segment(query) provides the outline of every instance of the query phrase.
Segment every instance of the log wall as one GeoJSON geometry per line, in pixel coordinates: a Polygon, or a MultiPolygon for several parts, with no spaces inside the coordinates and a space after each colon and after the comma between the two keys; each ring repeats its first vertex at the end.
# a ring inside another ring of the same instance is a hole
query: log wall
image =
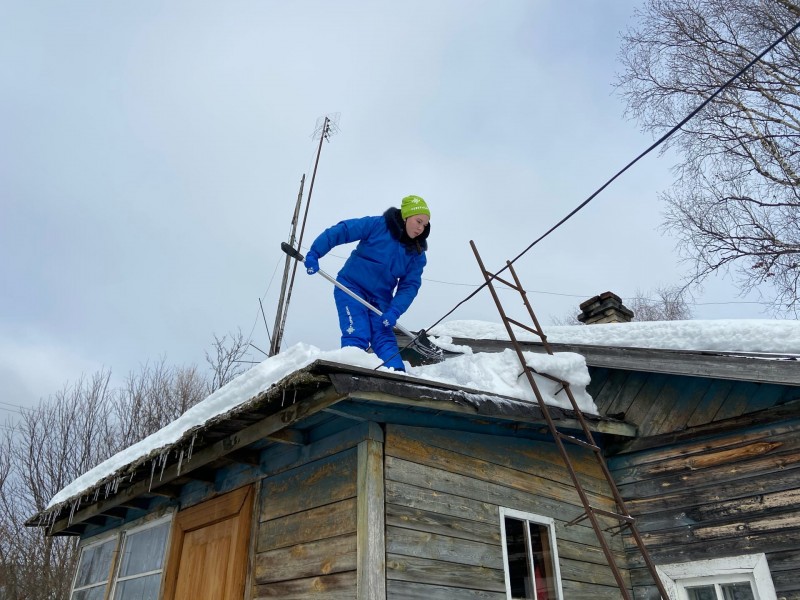
{"type": "MultiPolygon", "coordinates": [[[[679,435],[665,437],[663,446],[651,440],[648,447],[622,453],[608,460],[609,465],[655,563],[666,564],[765,552],[779,600],[800,600],[800,412],[797,416],[766,424],[754,416],[751,424],[740,416],[736,427],[714,433],[706,426],[699,433],[688,430],[679,435]]],[[[638,556],[633,551],[630,555],[632,568],[631,574],[637,598],[657,598],[655,591],[644,579],[645,571],[638,556]]]]}
{"type": "MultiPolygon", "coordinates": [[[[584,512],[554,443],[390,425],[386,429],[385,458],[387,599],[394,600],[418,599],[439,600],[475,599],[502,600],[506,599],[499,513],[501,506],[555,519],[558,552],[565,599],[619,599],[619,591],[592,529],[584,524],[565,526],[566,522],[584,512]]],[[[574,463],[587,493],[599,507],[612,509],[612,502],[599,470],[590,453],[575,449],[574,463]]],[[[617,564],[625,565],[620,537],[608,537],[609,544],[618,554],[617,564]]]]}

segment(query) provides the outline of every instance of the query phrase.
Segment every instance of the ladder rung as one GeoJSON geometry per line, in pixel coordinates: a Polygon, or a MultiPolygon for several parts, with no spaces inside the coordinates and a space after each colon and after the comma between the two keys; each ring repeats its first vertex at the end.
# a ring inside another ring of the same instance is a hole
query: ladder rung
{"type": "Polygon", "coordinates": [[[507,321],[519,327],[536,335],[542,339],[546,339],[545,338],[544,334],[538,330],[524,324],[510,317],[506,317],[507,321]]]}
{"type": "Polygon", "coordinates": [[[535,368],[526,365],[525,368],[542,377],[550,380],[557,383],[561,384],[562,388],[569,387],[569,383],[566,381],[551,375],[537,371],[535,368]]]}
{"type": "Polygon", "coordinates": [[[591,450],[597,453],[599,453],[601,449],[596,445],[563,433],[561,432],[557,432],[558,437],[563,440],[583,447],[591,450]]]}
{"type": "MultiPolygon", "coordinates": [[[[606,516],[617,520],[621,522],[621,525],[611,527],[605,530],[610,531],[616,528],[622,528],[631,525],[635,522],[634,518],[630,516],[598,508],[592,506],[588,506],[587,511],[591,512],[592,514],[606,516]]],[[[588,512],[585,512],[580,515],[566,524],[568,526],[574,525],[588,518],[588,512]]]]}
{"type": "Polygon", "coordinates": [[[498,275],[493,275],[493,279],[502,283],[509,287],[509,288],[517,290],[521,294],[523,294],[524,290],[515,284],[510,282],[503,278],[498,275]]]}

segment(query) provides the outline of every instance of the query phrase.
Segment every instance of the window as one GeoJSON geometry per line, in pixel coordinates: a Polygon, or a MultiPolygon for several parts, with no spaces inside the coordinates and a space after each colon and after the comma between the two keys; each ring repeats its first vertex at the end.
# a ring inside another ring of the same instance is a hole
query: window
{"type": "Polygon", "coordinates": [[[78,567],[70,600],[103,600],[106,596],[106,589],[110,583],[113,591],[109,598],[116,600],[157,600],[161,585],[161,577],[171,522],[171,515],[144,524],[121,530],[110,537],[87,543],[81,550],[78,567]]]}
{"type": "Polygon", "coordinates": [[[88,544],[81,549],[78,568],[76,574],[71,600],[103,600],[105,589],[110,576],[113,553],[116,546],[116,537],[106,538],[106,539],[88,544]]]}
{"type": "Polygon", "coordinates": [[[158,600],[165,553],[170,524],[170,520],[162,520],[151,525],[124,533],[122,539],[122,548],[118,571],[115,583],[114,600],[158,600]]]}
{"type": "Polygon", "coordinates": [[[776,600],[776,595],[766,559],[765,554],[753,554],[733,557],[656,566],[659,575],[671,597],[681,600],[776,600]]]}
{"type": "Polygon", "coordinates": [[[559,566],[555,538],[555,529],[553,519],[502,508],[500,514],[507,598],[511,600],[561,600],[562,596],[559,566]]]}

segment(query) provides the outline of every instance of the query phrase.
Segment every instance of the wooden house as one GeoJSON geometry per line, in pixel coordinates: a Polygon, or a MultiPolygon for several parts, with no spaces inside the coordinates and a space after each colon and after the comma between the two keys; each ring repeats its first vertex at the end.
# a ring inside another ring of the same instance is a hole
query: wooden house
{"type": "MultiPolygon", "coordinates": [[[[153,454],[136,458],[66,502],[30,519],[29,525],[45,527],[48,534],[81,536],[81,557],[73,588],[73,599],[126,598],[445,599],[597,599],[622,597],[592,529],[583,522],[569,524],[583,509],[538,407],[528,402],[372,370],[317,360],[153,454]]],[[[586,416],[604,448],[609,465],[670,596],[685,599],[800,599],[800,363],[795,356],[754,357],[739,354],[554,344],[554,350],[583,353],[593,378],[589,388],[602,416],[586,416]]],[[[635,598],[659,597],[639,552],[614,528],[604,537],[615,553],[615,560],[635,598]]],[[[575,445],[569,451],[583,487],[596,506],[614,509],[613,497],[589,452],[575,445]]],[[[554,407],[550,411],[560,429],[577,431],[574,412],[554,407]]],[[[479,351],[501,351],[509,342],[459,339],[479,351]]],[[[539,344],[527,343],[526,351],[542,351],[539,344]]]]}

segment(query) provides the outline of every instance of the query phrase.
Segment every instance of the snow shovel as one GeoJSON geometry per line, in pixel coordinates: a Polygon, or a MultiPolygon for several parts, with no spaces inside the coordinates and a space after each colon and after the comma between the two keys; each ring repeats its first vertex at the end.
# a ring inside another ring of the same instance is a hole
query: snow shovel
{"type": "MultiPolygon", "coordinates": [[[[461,355],[462,353],[446,350],[434,344],[428,337],[424,330],[415,333],[407,329],[398,322],[394,325],[398,330],[411,339],[410,343],[400,351],[402,358],[409,361],[413,365],[438,363],[448,357],[461,355]]],[[[318,273],[342,291],[370,310],[381,316],[383,312],[363,299],[323,270],[319,268],[318,273]]],[[[281,248],[286,254],[300,262],[304,262],[304,257],[301,253],[286,242],[281,242],[281,248]]]]}

